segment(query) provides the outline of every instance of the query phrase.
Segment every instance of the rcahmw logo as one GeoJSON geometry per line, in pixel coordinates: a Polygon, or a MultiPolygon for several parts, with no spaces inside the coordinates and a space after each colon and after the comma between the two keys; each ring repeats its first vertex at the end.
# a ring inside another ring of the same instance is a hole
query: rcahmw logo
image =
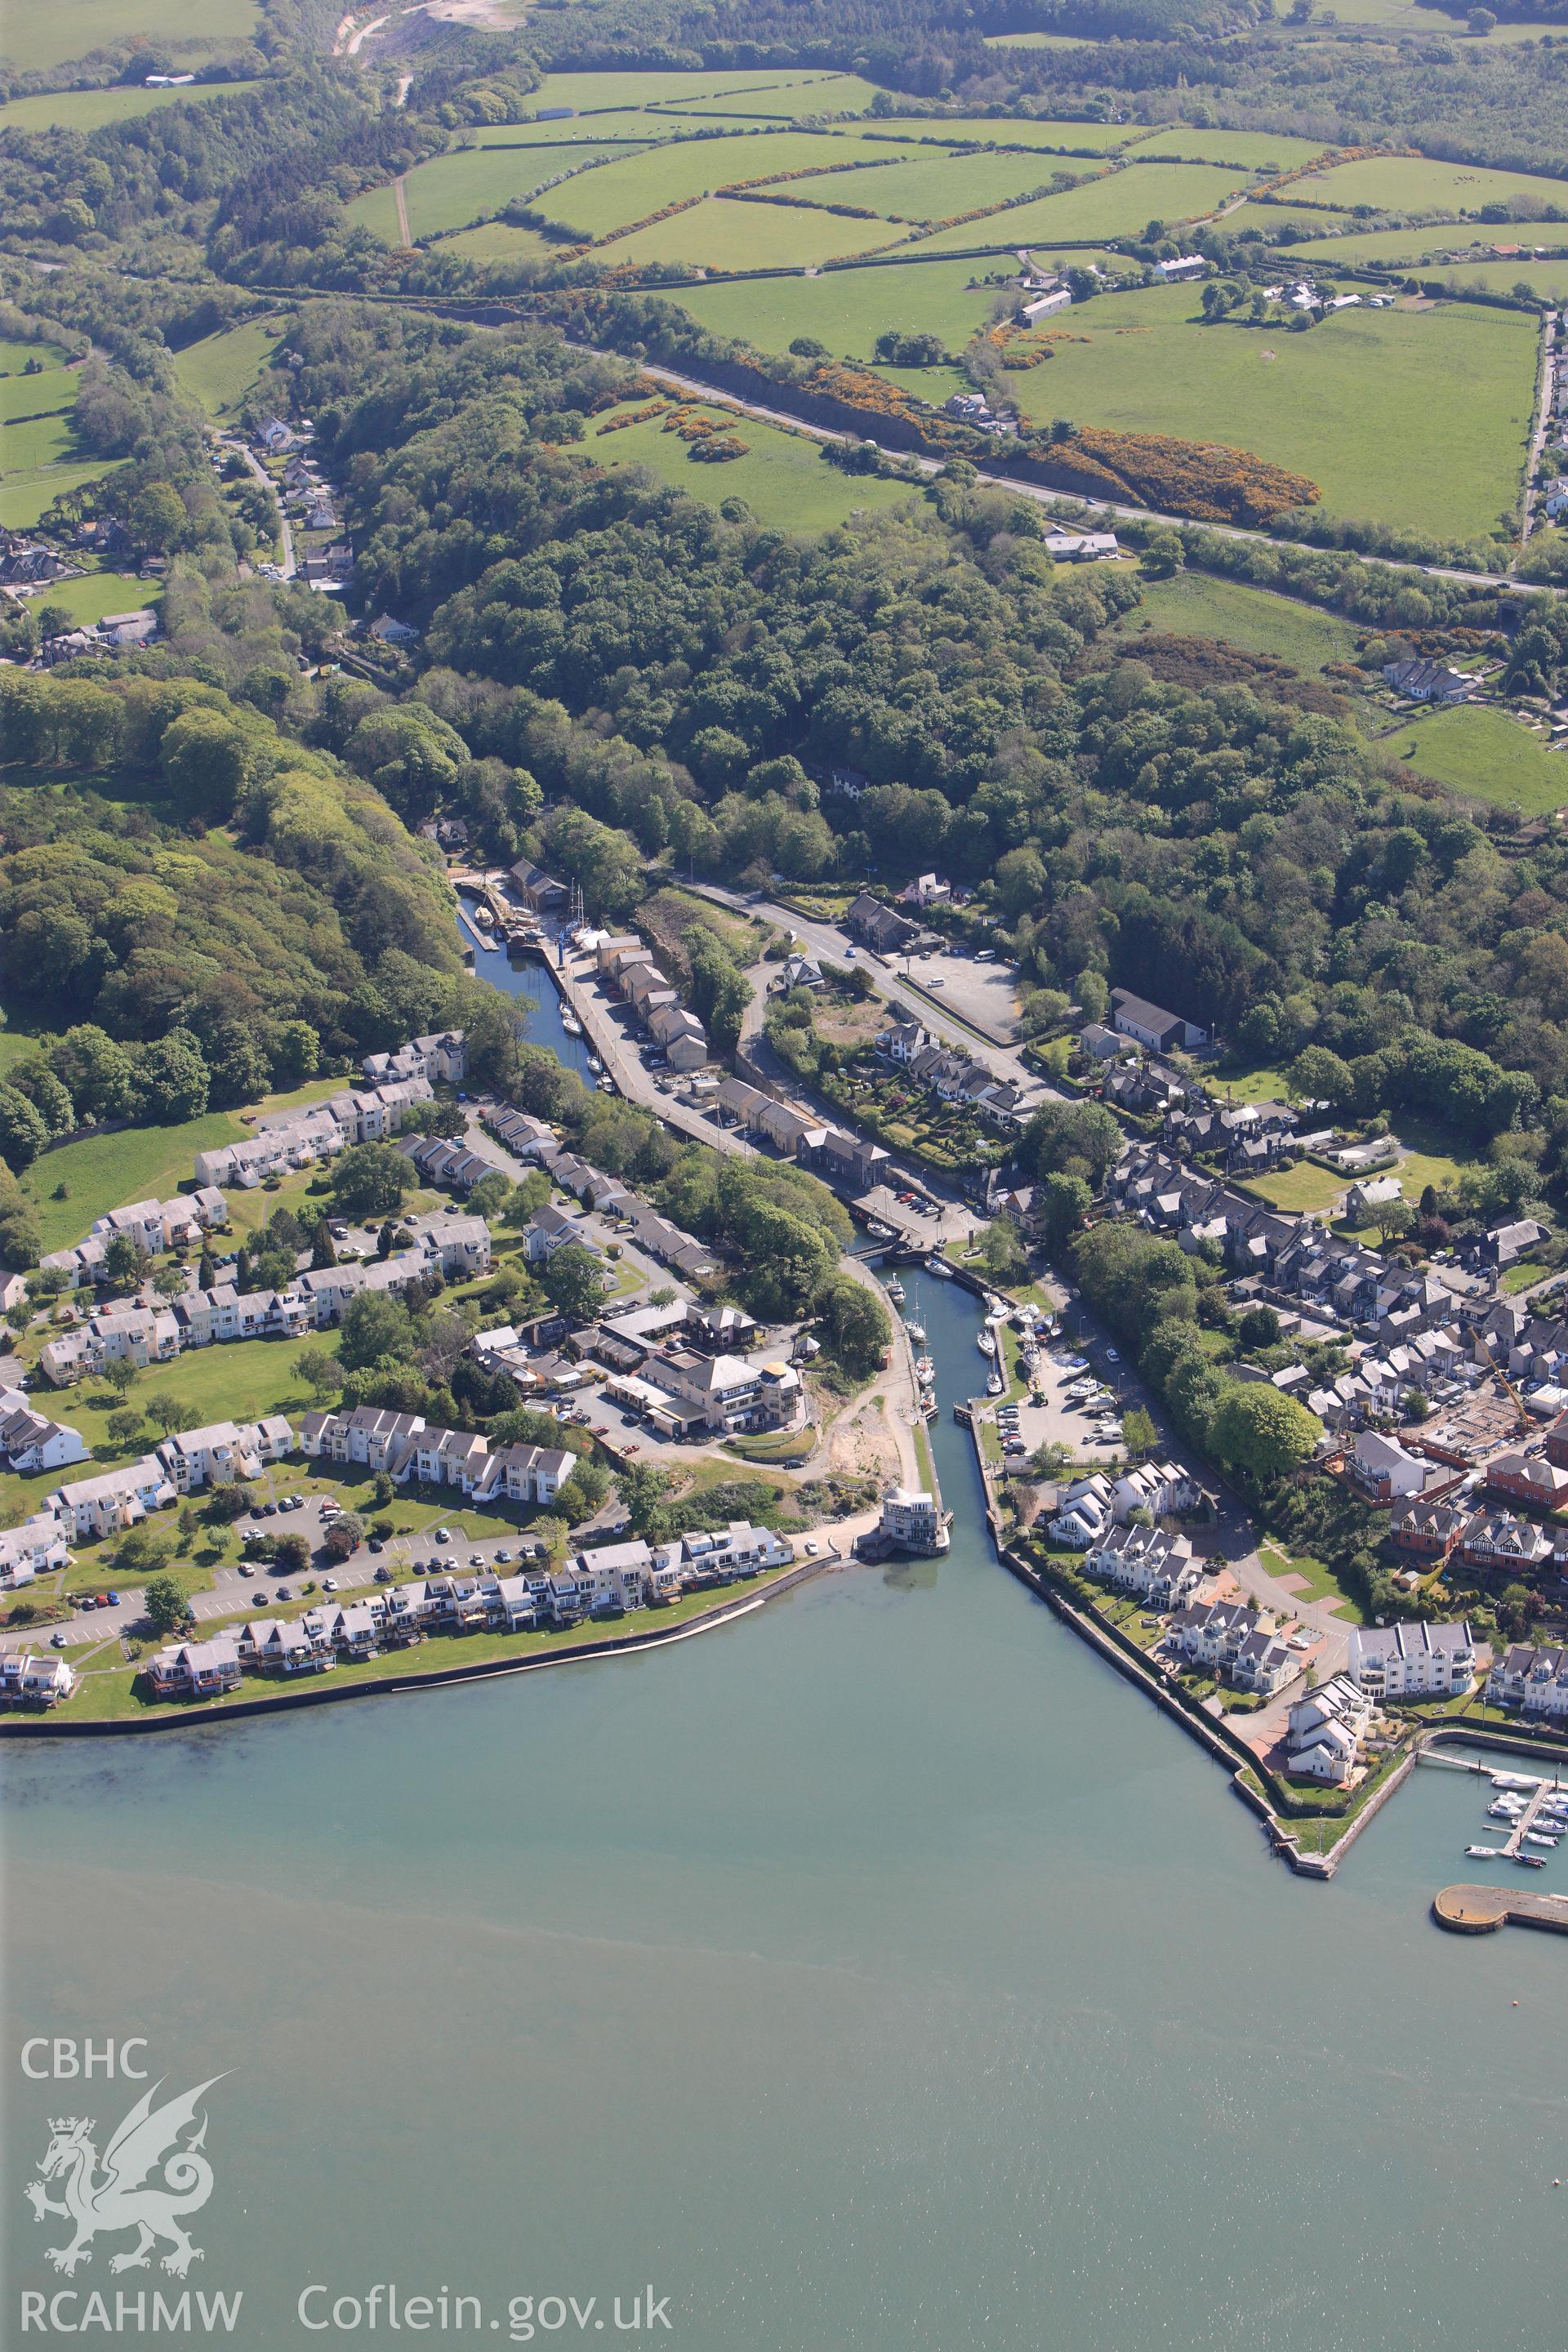
{"type": "MultiPolygon", "coordinates": [[[[155,2252],[163,2272],[181,2281],[203,2253],[185,2226],[212,2197],[215,2171],[205,2150],[207,2119],[202,2102],[222,2075],[155,2105],[163,2079],[153,2083],[112,2129],[100,2160],[95,2117],[73,2115],[52,2117],[48,2143],[25,2194],[38,2222],[67,2225],[59,2241],[42,2249],[52,2268],[71,2277],[93,2258],[94,2240],[133,2234],[133,2242],[109,2257],[111,2273],[150,2269],[155,2252]]],[[[73,2289],[22,2292],[22,2332],[233,2332],[243,2294],[117,2290],[110,2294],[73,2289]]],[[[22,2069],[32,2079],[88,2079],[96,2073],[144,2080],[147,2069],[132,2062],[147,2048],[140,2039],[103,2046],[37,2037],[23,2046],[22,2069]]]]}

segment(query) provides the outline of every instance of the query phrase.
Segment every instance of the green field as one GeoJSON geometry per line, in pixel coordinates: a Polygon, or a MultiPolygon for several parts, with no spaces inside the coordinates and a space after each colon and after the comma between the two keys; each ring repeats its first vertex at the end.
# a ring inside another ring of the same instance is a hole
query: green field
{"type": "Polygon", "coordinates": [[[33,375],[20,374],[0,376],[0,424],[15,431],[13,420],[60,413],[76,403],[79,380],[78,372],[64,367],[49,368],[33,375]]]}
{"type": "Polygon", "coordinates": [[[911,486],[870,477],[848,476],[825,460],[816,441],[712,405],[701,410],[749,445],[747,457],[722,464],[692,462],[686,444],[655,419],[600,436],[591,432],[584,453],[604,467],[643,465],[669,485],[714,505],[730,497],[743,498],[764,525],[800,531],[823,530],[845,520],[857,509],[869,512],[916,506],[922,494],[911,486]]]}
{"type": "Polygon", "coordinates": [[[908,233],[883,220],[857,221],[816,210],[764,205],[713,197],[671,218],[642,228],[604,250],[617,262],[684,262],[699,267],[729,270],[805,266],[878,248],[908,233]]]}
{"type": "Polygon", "coordinates": [[[1147,155],[1173,156],[1184,160],[1213,163],[1251,170],[1293,170],[1308,164],[1325,152],[1325,142],[1261,132],[1197,128],[1185,125],[1172,129],[1161,128],[1140,139],[1131,152],[1133,161],[1147,155]]]}
{"type": "Polygon", "coordinates": [[[443,241],[441,250],[484,264],[530,264],[541,261],[556,249],[539,232],[495,220],[459,231],[443,241]]]}
{"type": "Polygon", "coordinates": [[[876,125],[879,134],[889,132],[900,137],[947,141],[964,140],[1005,146],[1032,145],[1089,155],[1113,153],[1144,136],[1142,126],[1132,124],[1103,124],[1087,121],[973,116],[968,117],[936,117],[886,121],[876,125]]]}
{"type": "Polygon", "coordinates": [[[1384,748],[1418,772],[1461,793],[1503,805],[1517,804],[1526,816],[1542,814],[1568,803],[1568,755],[1550,750],[1542,740],[1496,709],[1468,705],[1436,712],[1387,739],[1384,748]]]}
{"type": "Polygon", "coordinates": [[[1481,288],[1507,294],[1520,282],[1528,284],[1535,295],[1553,302],[1568,301],[1568,256],[1551,259],[1514,258],[1471,264],[1438,265],[1424,274],[1460,289],[1481,288]]]}
{"type": "Polygon", "coordinates": [[[1122,627],[1134,654],[1139,628],[1147,620],[1156,631],[1218,638],[1247,652],[1275,656],[1309,674],[1329,662],[1353,658],[1355,632],[1350,624],[1328,613],[1268,591],[1194,571],[1169,579],[1144,583],[1141,605],[1127,615],[1122,627]]]}
{"type": "Polygon", "coordinates": [[[1048,245],[1065,240],[1093,240],[1139,234],[1152,217],[1170,224],[1207,215],[1237,187],[1237,174],[1212,165],[1155,164],[1130,166],[1058,195],[1040,199],[984,221],[946,230],[922,245],[922,251],[938,252],[989,246],[1048,245]]]}
{"type": "MultiPolygon", "coordinates": [[[[722,119],[731,114],[751,119],[791,121],[809,117],[862,113],[878,94],[876,87],[851,74],[828,74],[819,78],[771,79],[760,74],[751,89],[739,89],[711,96],[655,100],[660,110],[722,119]]],[[[699,74],[693,80],[710,81],[711,77],[699,74]]]]}
{"type": "Polygon", "coordinates": [[[1058,35],[1032,31],[1016,34],[997,34],[984,37],[986,46],[999,47],[1041,48],[1069,48],[1089,46],[1087,37],[1058,35]]]}
{"type": "Polygon", "coordinates": [[[795,338],[809,335],[824,342],[836,356],[870,357],[878,335],[887,330],[939,335],[950,350],[958,351],[984,321],[999,289],[970,286],[973,268],[968,262],[889,264],[825,272],[814,278],[795,277],[683,289],[678,297],[682,308],[711,331],[744,339],[764,352],[784,352],[795,338]]]}
{"type": "Polygon", "coordinates": [[[115,1207],[148,1197],[168,1198],[192,1176],[195,1153],[239,1139],[248,1131],[227,1112],[210,1112],[198,1118],[169,1127],[140,1128],[91,1136],[43,1154],[24,1174],[21,1184],[37,1207],[45,1252],[73,1245],[89,1231],[96,1218],[115,1207]],[[63,1202],[52,1196],[62,1182],[68,1193],[63,1202]]]}
{"type": "MultiPolygon", "coordinates": [[[[457,155],[439,155],[431,163],[420,163],[402,184],[402,199],[409,211],[409,236],[417,241],[450,228],[463,228],[525,195],[570,163],[585,163],[589,155],[618,155],[618,148],[588,148],[584,154],[541,159],[531,148],[467,149],[457,155]]],[[[599,174],[592,171],[584,179],[572,179],[538,199],[538,209],[579,226],[572,208],[579,188],[590,188],[599,174]]],[[[645,148],[632,148],[632,155],[642,155],[645,148]]]]}
{"type": "Polygon", "coordinates": [[[8,479],[14,472],[27,472],[61,464],[78,453],[79,444],[68,410],[29,416],[25,421],[6,425],[0,446],[4,459],[5,478],[8,479]]]}
{"type": "Polygon", "coordinates": [[[1563,181],[1430,159],[1383,156],[1339,164],[1302,184],[1301,193],[1338,205],[1371,205],[1381,210],[1410,213],[1436,209],[1474,211],[1483,205],[1527,198],[1561,205],[1568,196],[1568,187],[1563,181]]]}
{"type": "MultiPolygon", "coordinates": [[[[731,184],[814,166],[858,159],[867,151],[854,136],[782,131],[712,140],[688,140],[620,158],[569,182],[538,200],[539,211],[596,236],[679,202],[731,184]]],[[[786,193],[805,195],[815,192],[812,182],[791,184],[786,193]]],[[[507,168],[506,156],[490,155],[485,162],[507,168]]],[[[499,195],[488,209],[497,209],[505,197],[499,195]]],[[[537,184],[538,173],[522,184],[537,184]]],[[[420,168],[426,172],[441,168],[438,164],[420,168]]],[[[409,174],[410,191],[418,173],[409,174]]]]}
{"type": "MultiPolygon", "coordinates": [[[[1255,228],[1271,244],[1277,242],[1288,226],[1297,229],[1302,237],[1315,241],[1345,227],[1352,216],[1348,212],[1259,199],[1244,203],[1226,218],[1226,233],[1238,235],[1255,228]]],[[[1407,237],[1416,233],[1405,232],[1407,237]]]]}
{"type": "Polygon", "coordinates": [[[5,474],[0,481],[0,526],[19,530],[32,528],[63,491],[88,486],[114,469],[111,460],[53,465],[5,474]]]}
{"type": "Polygon", "coordinates": [[[865,169],[818,183],[804,182],[790,187],[789,194],[808,196],[820,193],[824,201],[863,205],[885,215],[917,221],[945,220],[985,205],[993,205],[1024,194],[1047,182],[1059,159],[1013,154],[977,154],[933,150],[904,162],[878,162],[865,169]]]}
{"type": "Polygon", "coordinates": [[[88,625],[100,621],[106,614],[141,609],[157,602],[163,592],[161,582],[118,572],[93,572],[79,577],[64,579],[50,584],[41,596],[34,600],[35,610],[47,604],[63,606],[70,613],[74,624],[88,625]]]}
{"type": "Polygon", "coordinates": [[[826,92],[840,105],[846,89],[865,93],[861,103],[870,103],[875,89],[849,76],[820,71],[758,68],[734,70],[575,72],[547,76],[528,101],[531,109],[569,105],[580,113],[711,97],[756,96],[789,91],[815,93],[815,103],[822,104],[826,92]]]}
{"type": "Polygon", "coordinates": [[[288,328],[288,321],[276,317],[248,321],[186,346],[174,356],[174,372],[183,389],[216,418],[231,414],[252,387],[288,328]]]}
{"type": "Polygon", "coordinates": [[[601,149],[609,152],[670,138],[680,130],[680,117],[645,110],[630,109],[609,115],[581,116],[574,119],[480,126],[462,131],[454,152],[502,146],[523,148],[543,154],[541,177],[558,161],[563,167],[584,151],[601,149]]]}
{"type": "Polygon", "coordinates": [[[1336,266],[1359,267],[1364,264],[1419,264],[1424,255],[1442,256],[1452,250],[1468,250],[1478,235],[1472,227],[1457,226],[1391,230],[1345,230],[1343,215],[1321,215],[1310,245],[1297,245],[1290,251],[1315,270],[1331,274],[1336,266]]]}
{"type": "Polygon", "coordinates": [[[0,107],[0,131],[8,129],[34,131],[63,127],[88,133],[107,124],[135,118],[181,101],[202,101],[251,90],[262,86],[255,80],[233,80],[180,89],[154,89],[118,86],[98,90],[59,92],[16,100],[0,107]]]}
{"type": "Polygon", "coordinates": [[[1537,352],[1535,320],[1529,315],[1446,304],[1426,310],[1345,310],[1309,332],[1203,324],[1190,288],[1099,297],[1071,315],[1072,329],[1091,340],[1058,343],[1053,362],[1014,377],[1021,410],[1032,422],[1064,414],[1084,423],[1233,444],[1306,475],[1320,485],[1324,509],[1334,515],[1383,520],[1450,538],[1487,531],[1514,499],[1533,405],[1537,352]]]}
{"type": "Polygon", "coordinates": [[[62,346],[45,341],[34,341],[0,337],[0,378],[23,373],[31,358],[37,358],[46,371],[56,369],[63,365],[69,355],[62,346]]]}
{"type": "Polygon", "coordinates": [[[79,58],[96,48],[142,36],[178,59],[180,70],[190,69],[202,59],[230,49],[253,37],[260,13],[254,0],[207,0],[198,14],[192,11],[186,0],[8,0],[0,31],[0,54],[21,72],[41,71],[79,58]]]}

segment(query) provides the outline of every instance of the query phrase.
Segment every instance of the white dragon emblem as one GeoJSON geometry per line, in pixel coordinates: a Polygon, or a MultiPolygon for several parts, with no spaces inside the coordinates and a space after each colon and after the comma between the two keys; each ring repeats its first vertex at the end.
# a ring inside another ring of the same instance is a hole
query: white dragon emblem
{"type": "Polygon", "coordinates": [[[106,2147],[100,2174],[91,2117],[51,2118],[51,2137],[37,2177],[24,2191],[38,2221],[56,2214],[75,2224],[71,2242],[46,2250],[48,2262],[69,2275],[90,2258],[92,2238],[133,2229],[139,2232],[137,2245],[110,2258],[111,2272],[148,2267],[153,2249],[166,2240],[174,2250],[162,2259],[163,2270],[181,2277],[204,2251],[192,2244],[182,2220],[205,2205],[214,2186],[213,2168],[204,2153],[206,2116],[188,2144],[178,2145],[180,2135],[195,2120],[201,2099],[220,2075],[154,2109],[152,2103],[162,2084],[155,2082],[123,2118],[106,2147]],[[55,2179],[63,2182],[63,2200],[49,2198],[45,2185],[55,2179]]]}

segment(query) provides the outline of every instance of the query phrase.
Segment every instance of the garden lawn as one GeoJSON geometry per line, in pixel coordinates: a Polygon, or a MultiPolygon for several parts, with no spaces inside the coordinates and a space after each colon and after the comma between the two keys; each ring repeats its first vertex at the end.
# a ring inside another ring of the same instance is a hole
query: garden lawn
{"type": "Polygon", "coordinates": [[[1231,1069],[1223,1066],[1205,1073],[1205,1085],[1232,1103],[1246,1104],[1289,1100],[1289,1088],[1285,1072],[1279,1067],[1264,1065],[1247,1069],[1231,1069]]]}
{"type": "Polygon", "coordinates": [[[614,262],[683,263],[731,271],[762,268],[797,268],[863,252],[902,236],[907,232],[882,219],[853,220],[814,209],[764,205],[714,197],[672,217],[643,228],[602,248],[604,256],[614,262]]]}
{"type": "Polygon", "coordinates": [[[1343,1193],[1352,1179],[1303,1160],[1293,1168],[1241,1181],[1238,1187],[1284,1212],[1305,1213],[1326,1210],[1343,1193]]]}
{"type": "Polygon", "coordinates": [[[183,389],[216,418],[232,414],[257,381],[289,327],[289,321],[276,317],[247,321],[188,345],[174,356],[174,372],[183,389]]]}
{"type": "Polygon", "coordinates": [[[1563,194],[1563,181],[1430,159],[1379,156],[1335,165],[1300,184],[1300,194],[1338,205],[1373,205],[1382,210],[1409,213],[1436,209],[1474,212],[1484,205],[1523,198],[1561,205],[1563,194]]]}
{"type": "Polygon", "coordinates": [[[174,89],[117,86],[102,89],[56,92],[16,100],[0,107],[0,129],[38,132],[59,127],[89,133],[105,125],[116,123],[183,101],[199,101],[251,91],[262,86],[256,80],[235,80],[174,89]]]}
{"type": "Polygon", "coordinates": [[[1263,1567],[1274,1575],[1300,1580],[1297,1600],[1339,1603],[1335,1614],[1345,1624],[1364,1624],[1370,1622],[1359,1602],[1349,1593],[1330,1567],[1310,1555],[1291,1553],[1273,1538],[1264,1538],[1258,1547],[1263,1567]]]}
{"type": "Polygon", "coordinates": [[[0,54],[23,73],[45,69],[84,56],[93,49],[142,37],[174,58],[178,70],[192,70],[203,58],[231,49],[254,37],[259,12],[255,0],[205,0],[200,12],[193,12],[188,0],[9,0],[0,29],[0,54]]]}
{"type": "Polygon", "coordinates": [[[693,462],[687,444],[653,419],[605,436],[591,433],[586,444],[573,447],[573,456],[588,455],[602,467],[643,465],[668,484],[713,505],[735,495],[743,498],[763,525],[800,531],[826,530],[844,521],[857,509],[868,513],[896,507],[909,509],[921,499],[921,489],[904,483],[847,474],[826,461],[819,443],[711,404],[699,411],[747,444],[747,456],[726,463],[693,462]]]}
{"type": "Polygon", "coordinates": [[[785,352],[793,340],[805,335],[821,341],[834,355],[871,359],[877,336],[886,331],[939,335],[949,351],[960,351],[985,320],[999,289],[971,288],[971,263],[888,264],[826,270],[814,278],[790,277],[695,287],[671,297],[703,326],[717,333],[742,338],[765,352],[785,352]]]}
{"type": "Polygon", "coordinates": [[[30,375],[19,373],[0,377],[0,424],[7,427],[7,441],[16,420],[34,418],[68,411],[76,402],[79,383],[79,372],[58,366],[30,375]]]}
{"type": "Polygon", "coordinates": [[[1395,1130],[1398,1141],[1405,1148],[1405,1155],[1392,1171],[1400,1178],[1404,1201],[1413,1207],[1418,1205],[1422,1192],[1429,1184],[1447,1193],[1455,1191],[1463,1173],[1479,1163],[1479,1153],[1454,1150],[1454,1138],[1448,1132],[1405,1117],[1395,1130]]]}
{"type": "Polygon", "coordinates": [[[1341,618],[1279,593],[1196,572],[1187,572],[1168,579],[1143,582],[1142,604],[1124,618],[1123,632],[1132,651],[1141,625],[1150,621],[1156,631],[1220,639],[1250,653],[1273,656],[1310,674],[1329,661],[1348,661],[1355,656],[1355,630],[1341,618]]]}
{"type": "Polygon", "coordinates": [[[921,247],[926,252],[960,251],[973,247],[1096,240],[1139,234],[1152,217],[1172,224],[1207,215],[1238,187],[1238,174],[1213,166],[1198,164],[1131,164],[1123,171],[1103,174],[1062,194],[1039,199],[986,220],[944,230],[921,247]]]}
{"type": "Polygon", "coordinates": [[[97,1217],[116,1207],[148,1197],[167,1198],[192,1177],[195,1154],[240,1139],[249,1131],[229,1112],[210,1112],[198,1118],[174,1126],[130,1128],[117,1132],[94,1135],[45,1153],[22,1175],[23,1188],[37,1206],[45,1253],[74,1244],[89,1232],[97,1217]],[[62,1201],[51,1197],[63,1181],[69,1196],[62,1201]]]}
{"type": "Polygon", "coordinates": [[[1386,739],[1384,748],[1419,773],[1460,793],[1505,806],[1517,803],[1525,815],[1541,815],[1568,803],[1568,755],[1550,750],[1544,740],[1497,709],[1469,705],[1436,711],[1416,725],[1386,739]]]}
{"type": "Polygon", "coordinates": [[[1030,422],[1065,414],[1085,424],[1236,445],[1315,480],[1328,514],[1396,523],[1441,537],[1463,539],[1487,532],[1514,502],[1533,407],[1537,364],[1536,321],[1528,315],[1451,304],[1419,311],[1347,310],[1310,331],[1205,324],[1190,288],[1098,297],[1070,313],[1071,332],[1089,340],[1058,341],[1054,362],[1013,378],[1014,392],[1030,422]]]}

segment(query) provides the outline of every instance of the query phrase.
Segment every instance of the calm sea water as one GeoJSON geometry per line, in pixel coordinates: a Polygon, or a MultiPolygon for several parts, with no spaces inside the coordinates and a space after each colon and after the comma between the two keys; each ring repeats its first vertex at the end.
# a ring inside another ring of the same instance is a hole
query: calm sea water
{"type": "MultiPolygon", "coordinates": [[[[244,2292],[237,2344],[304,2347],[333,2303],[386,2281],[409,2295],[479,2297],[440,2340],[510,2341],[513,2298],[575,2297],[530,2341],[610,2335],[650,2282],[670,2321],[644,2333],[694,2352],[1000,2352],[1004,2349],[1347,2352],[1560,2344],[1563,2332],[1568,2159],[1567,1943],[1515,1930],[1474,1943],[1443,1937],[1426,1915],[1481,1818],[1476,1788],[1455,1774],[1419,1773],[1327,1888],[1275,1865],[1218,1771],[1011,1582],[983,1541],[967,1436],[946,1419],[932,1433],[958,1531],[944,1562],[828,1577],[731,1629],[640,1658],[148,1742],[0,1751],[5,1816],[6,2345],[19,2342],[19,2294],[59,2287],[23,2196],[58,2112],[93,2114],[100,2150],[132,2092],[22,2078],[25,2038],[143,2035],[171,2092],[222,2074],[205,2100],[216,2189],[191,2227],[205,2253],[190,2284],[244,2292]]],[[[931,1281],[921,1295],[945,1405],[977,1384],[972,1303],[931,1281]]],[[[158,2271],[110,2281],[108,2239],[77,2287],[173,2286],[158,2271]]]]}

